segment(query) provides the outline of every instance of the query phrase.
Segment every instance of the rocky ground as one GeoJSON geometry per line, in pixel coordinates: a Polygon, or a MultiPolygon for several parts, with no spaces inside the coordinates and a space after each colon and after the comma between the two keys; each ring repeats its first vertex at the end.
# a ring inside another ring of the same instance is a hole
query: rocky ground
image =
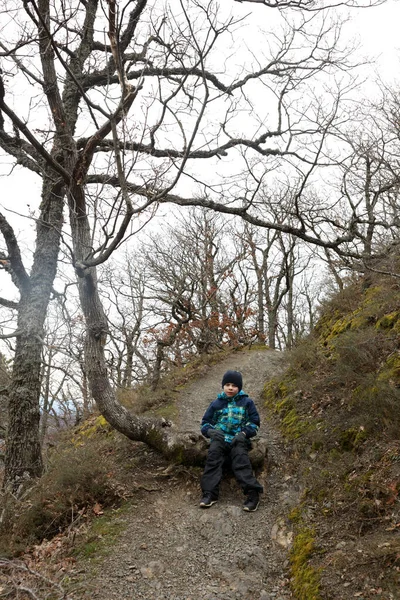
{"type": "Polygon", "coordinates": [[[279,436],[265,419],[261,394],[264,383],[282,368],[282,358],[279,352],[251,350],[236,354],[217,365],[208,368],[202,379],[189,386],[178,400],[179,416],[176,426],[183,431],[198,431],[200,420],[208,404],[220,390],[220,382],[225,369],[238,369],[244,374],[244,389],[255,401],[262,417],[261,435],[266,439],[269,455],[268,468],[258,476],[265,489],[259,508],[254,514],[242,511],[243,496],[234,479],[227,477],[223,483],[219,502],[208,509],[199,509],[200,490],[199,481],[200,471],[168,466],[155,462],[151,473],[147,473],[148,480],[137,495],[131,510],[118,518],[123,524],[123,531],[105,559],[80,570],[80,583],[73,594],[74,598],[108,599],[185,600],[287,600],[292,597],[288,584],[288,550],[292,535],[283,516],[290,506],[297,503],[301,491],[296,476],[286,471],[284,455],[279,436]]]}

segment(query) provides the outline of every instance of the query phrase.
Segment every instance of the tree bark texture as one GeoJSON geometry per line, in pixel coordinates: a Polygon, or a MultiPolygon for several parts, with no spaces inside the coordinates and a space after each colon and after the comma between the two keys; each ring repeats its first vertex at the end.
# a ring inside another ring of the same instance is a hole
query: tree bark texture
{"type": "Polygon", "coordinates": [[[20,285],[20,296],[17,327],[18,333],[9,396],[9,418],[6,447],[4,485],[17,492],[23,482],[30,478],[41,476],[43,467],[41,452],[39,429],[40,417],[39,402],[41,387],[41,369],[44,332],[43,328],[54,279],[56,273],[62,223],[63,203],[63,184],[59,183],[53,187],[45,185],[42,200],[41,214],[37,224],[37,243],[31,275],[24,285],[20,285]]]}

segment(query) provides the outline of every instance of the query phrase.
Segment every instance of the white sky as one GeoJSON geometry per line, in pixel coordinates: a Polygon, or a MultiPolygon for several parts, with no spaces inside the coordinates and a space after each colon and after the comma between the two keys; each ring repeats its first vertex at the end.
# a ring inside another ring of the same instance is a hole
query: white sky
{"type": "Polygon", "coordinates": [[[376,58],[374,70],[386,79],[400,79],[398,75],[400,63],[400,44],[398,31],[400,20],[400,4],[399,0],[390,0],[383,5],[370,9],[357,11],[357,16],[353,18],[352,28],[354,28],[355,33],[360,37],[360,41],[366,53],[376,58]]]}

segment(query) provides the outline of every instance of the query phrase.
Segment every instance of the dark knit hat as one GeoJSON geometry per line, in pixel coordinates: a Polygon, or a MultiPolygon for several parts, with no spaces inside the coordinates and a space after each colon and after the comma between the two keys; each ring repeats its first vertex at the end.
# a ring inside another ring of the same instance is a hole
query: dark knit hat
{"type": "Polygon", "coordinates": [[[222,386],[223,388],[225,384],[231,383],[238,387],[240,392],[241,389],[242,391],[243,382],[241,373],[237,371],[232,370],[228,370],[224,375],[222,381],[222,386]]]}

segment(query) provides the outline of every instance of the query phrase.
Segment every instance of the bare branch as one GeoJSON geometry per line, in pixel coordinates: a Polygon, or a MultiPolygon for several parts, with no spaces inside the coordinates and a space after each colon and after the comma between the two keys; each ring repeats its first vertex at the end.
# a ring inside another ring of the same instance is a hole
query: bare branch
{"type": "MultiPolygon", "coordinates": [[[[65,181],[69,182],[69,174],[46,150],[38,141],[36,137],[33,135],[28,127],[4,101],[4,95],[0,94],[0,111],[4,112],[11,120],[15,128],[19,130],[27,139],[39,154],[46,162],[50,166],[58,173],[62,176],[65,181]]],[[[1,86],[3,86],[1,75],[0,77],[1,86]]]]}
{"type": "Polygon", "coordinates": [[[0,334],[0,339],[4,339],[2,340],[8,339],[15,338],[21,335],[21,330],[17,330],[9,334],[0,334]]]}
{"type": "Polygon", "coordinates": [[[315,12],[343,6],[353,8],[367,8],[383,4],[387,0],[367,0],[363,3],[356,0],[338,0],[335,2],[328,3],[316,0],[233,0],[236,2],[243,3],[261,4],[267,7],[281,10],[290,9],[297,9],[302,11],[315,12]]]}
{"type": "Polygon", "coordinates": [[[35,147],[19,137],[13,137],[7,134],[4,129],[0,129],[0,145],[3,150],[16,158],[16,164],[24,167],[40,175],[43,173],[45,163],[44,158],[40,153],[36,151],[35,147]],[[33,160],[29,157],[32,156],[33,160]]]}
{"type": "MultiPolygon", "coordinates": [[[[11,309],[18,309],[19,304],[16,302],[0,297],[0,305],[11,309]]],[[[0,259],[0,264],[2,263],[2,259],[0,259]]]]}
{"type": "Polygon", "coordinates": [[[57,594],[57,600],[70,600],[70,597],[65,591],[59,583],[47,577],[38,571],[33,569],[27,564],[21,561],[15,560],[8,560],[4,558],[0,560],[0,570],[8,574],[8,584],[13,588],[11,593],[16,592],[19,597],[20,592],[24,593],[34,600],[41,600],[43,591],[46,595],[50,591],[51,595],[57,594]]]}
{"type": "Polygon", "coordinates": [[[8,256],[3,258],[3,268],[7,270],[11,275],[13,281],[20,291],[29,287],[30,283],[29,277],[23,264],[20,251],[19,246],[12,227],[10,225],[2,213],[0,213],[0,230],[5,240],[8,252],[8,256]]]}

